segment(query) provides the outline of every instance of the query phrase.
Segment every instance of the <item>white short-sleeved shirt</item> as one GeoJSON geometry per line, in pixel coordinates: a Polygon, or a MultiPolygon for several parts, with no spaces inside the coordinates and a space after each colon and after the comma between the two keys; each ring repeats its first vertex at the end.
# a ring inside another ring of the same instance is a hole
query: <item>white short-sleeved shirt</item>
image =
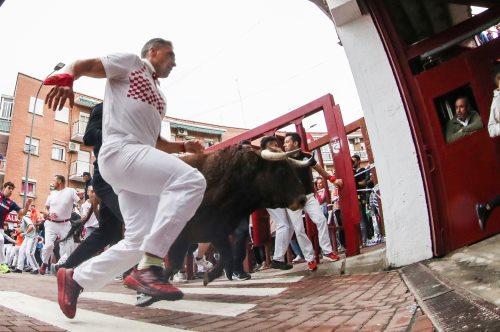
{"type": "Polygon", "coordinates": [[[29,232],[27,232],[27,230],[30,225],[34,225],[32,221],[29,217],[25,216],[24,216],[21,221],[21,229],[24,234],[25,232],[25,238],[33,238],[37,235],[36,233],[36,229],[34,228],[29,232]]]}
{"type": "Polygon", "coordinates": [[[153,79],[154,68],[148,61],[133,54],[121,54],[117,53],[100,58],[106,73],[107,81],[105,90],[103,114],[103,140],[104,144],[113,142],[122,141],[127,137],[133,141],[151,146],[155,146],[160,133],[161,123],[166,111],[166,100],[163,94],[159,89],[158,82],[153,79]]]}
{"type": "Polygon", "coordinates": [[[48,206],[49,214],[55,213],[57,216],[57,221],[60,221],[70,219],[73,209],[73,205],[80,200],[75,189],[67,187],[58,191],[56,190],[52,191],[48,197],[45,205],[48,206]]]}
{"type": "MultiPolygon", "coordinates": [[[[99,226],[97,217],[96,217],[94,211],[91,216],[87,222],[85,223],[85,227],[87,228],[91,227],[96,228],[99,226]]],[[[84,202],[81,207],[81,217],[84,218],[86,217],[89,212],[91,208],[91,204],[89,200],[88,200],[84,202]]]]}

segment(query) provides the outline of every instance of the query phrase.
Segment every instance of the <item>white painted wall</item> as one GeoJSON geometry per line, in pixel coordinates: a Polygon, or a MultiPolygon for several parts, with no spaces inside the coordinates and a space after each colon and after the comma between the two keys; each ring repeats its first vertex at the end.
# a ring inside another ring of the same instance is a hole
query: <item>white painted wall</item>
{"type": "Polygon", "coordinates": [[[361,102],[374,155],[380,187],[383,207],[388,263],[392,266],[402,266],[432,257],[430,226],[422,178],[408,121],[395,79],[381,40],[370,15],[361,15],[355,0],[327,0],[336,25],[337,32],[347,55],[361,102]]]}

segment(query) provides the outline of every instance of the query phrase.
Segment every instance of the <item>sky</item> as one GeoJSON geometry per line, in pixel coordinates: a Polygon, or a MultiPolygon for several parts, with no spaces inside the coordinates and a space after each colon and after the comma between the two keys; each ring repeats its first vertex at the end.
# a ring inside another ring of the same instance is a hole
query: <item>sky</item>
{"type": "MultiPolygon", "coordinates": [[[[320,9],[308,0],[206,0],[118,1],[6,0],[0,8],[0,33],[2,48],[0,59],[0,93],[13,95],[17,73],[21,72],[39,78],[45,77],[58,62],[70,63],[78,59],[93,58],[116,52],[128,52],[138,54],[143,44],[151,38],[160,37],[173,41],[177,65],[168,78],[162,80],[161,87],[167,98],[167,115],[185,119],[246,128],[252,128],[282,115],[328,93],[332,94],[342,110],[346,125],[362,116],[362,110],[344,50],[339,44],[333,23],[320,9]]],[[[101,99],[104,94],[104,80],[83,78],[75,82],[74,90],[101,99]]],[[[315,131],[324,130],[324,124],[320,116],[305,120],[305,127],[315,131]]]]}

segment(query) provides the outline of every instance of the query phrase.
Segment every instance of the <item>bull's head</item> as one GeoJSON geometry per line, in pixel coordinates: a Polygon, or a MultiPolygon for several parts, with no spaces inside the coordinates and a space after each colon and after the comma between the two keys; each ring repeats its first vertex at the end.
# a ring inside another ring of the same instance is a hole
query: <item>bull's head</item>
{"type": "Polygon", "coordinates": [[[307,167],[311,165],[311,159],[303,161],[296,160],[288,157],[299,151],[281,152],[276,152],[268,150],[262,150],[259,155],[263,160],[262,167],[255,180],[263,195],[264,199],[265,207],[274,208],[286,207],[295,210],[302,208],[306,201],[303,184],[300,181],[294,169],[298,167],[307,167]]]}

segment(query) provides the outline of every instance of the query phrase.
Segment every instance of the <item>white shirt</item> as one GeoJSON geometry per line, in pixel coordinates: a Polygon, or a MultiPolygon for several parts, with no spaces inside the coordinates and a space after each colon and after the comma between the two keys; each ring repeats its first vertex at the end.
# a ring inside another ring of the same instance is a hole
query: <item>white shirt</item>
{"type": "Polygon", "coordinates": [[[124,139],[146,145],[155,146],[160,133],[161,123],[166,111],[166,100],[158,85],[158,81],[153,79],[154,68],[147,60],[141,59],[135,54],[111,54],[100,59],[106,72],[107,81],[105,90],[103,116],[103,139],[104,145],[124,140],[124,139]]]}
{"type": "Polygon", "coordinates": [[[57,216],[56,220],[59,221],[70,219],[73,209],[73,205],[80,200],[75,189],[73,188],[66,187],[63,189],[58,191],[56,190],[52,191],[48,197],[45,205],[47,206],[50,214],[55,213],[57,216]]]}
{"type": "Polygon", "coordinates": [[[29,217],[25,216],[21,219],[21,224],[20,226],[23,233],[25,233],[25,238],[34,238],[36,235],[36,230],[32,221],[29,217]],[[30,225],[33,225],[33,229],[29,232],[27,232],[27,228],[28,229],[30,225]]]}
{"type": "MultiPolygon", "coordinates": [[[[89,200],[88,200],[84,202],[81,207],[81,216],[82,218],[86,218],[91,208],[91,204],[89,200]]],[[[98,228],[98,221],[96,217],[94,211],[91,216],[87,222],[85,223],[85,227],[87,228],[91,227],[96,228],[98,228]]]]}

